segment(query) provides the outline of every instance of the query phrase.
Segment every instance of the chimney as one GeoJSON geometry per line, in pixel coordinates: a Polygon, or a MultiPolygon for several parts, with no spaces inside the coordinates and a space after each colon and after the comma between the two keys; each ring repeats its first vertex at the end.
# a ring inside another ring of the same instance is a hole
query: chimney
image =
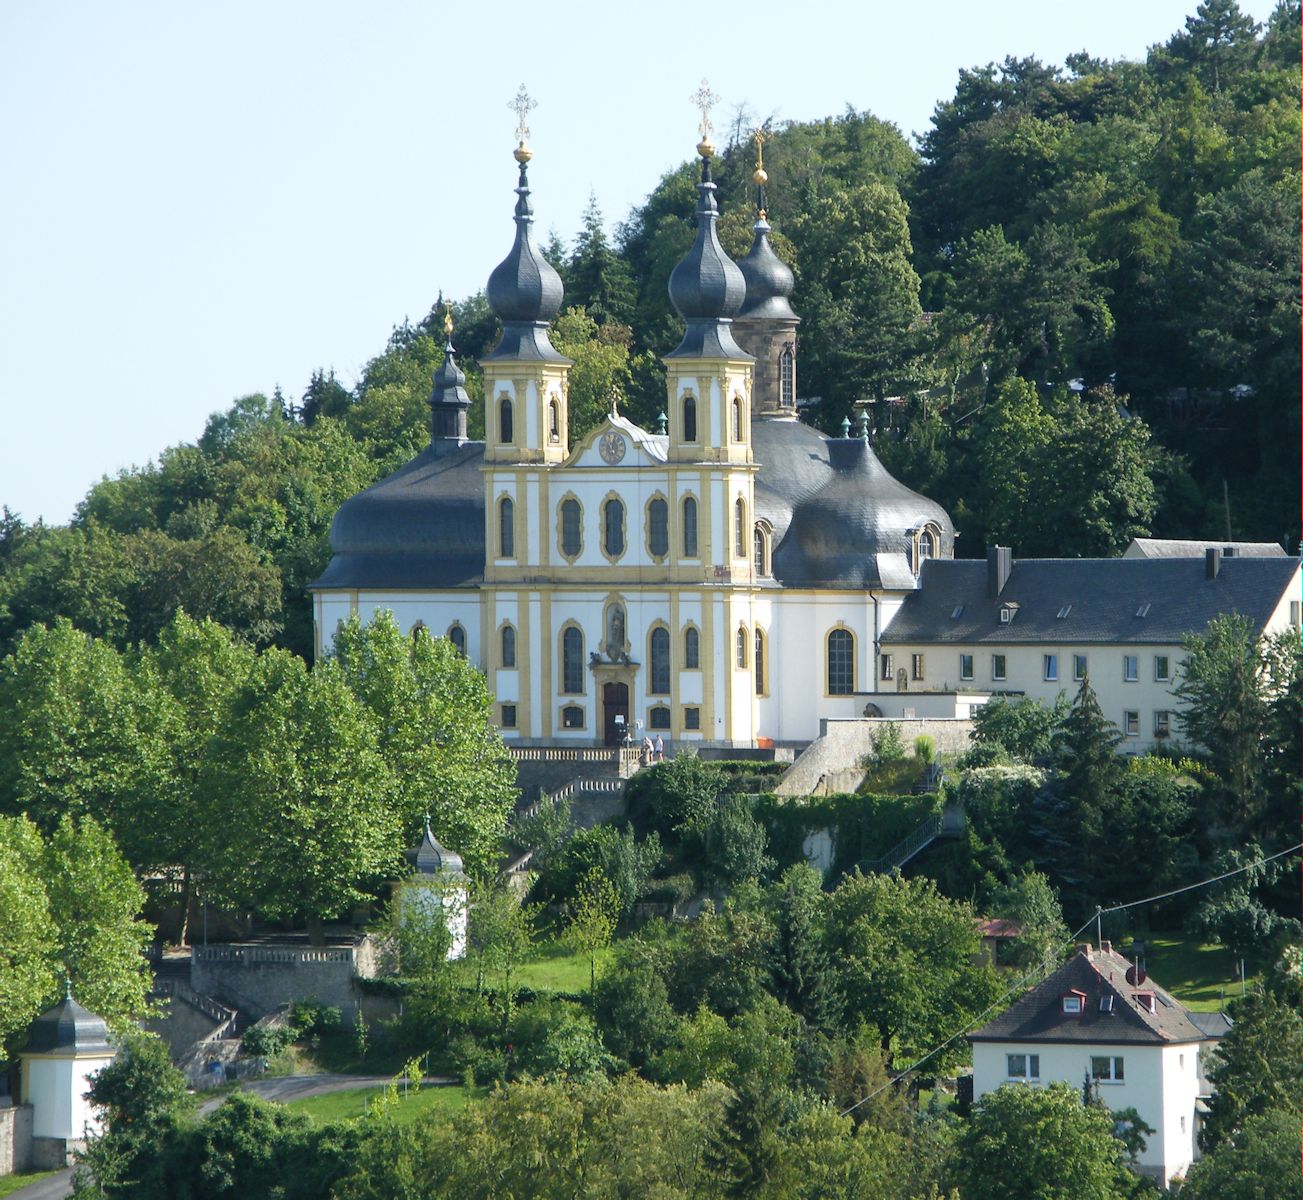
{"type": "Polygon", "coordinates": [[[993,546],[987,548],[987,571],[988,597],[997,598],[1001,595],[1012,568],[1012,552],[1010,547],[993,546]]]}
{"type": "Polygon", "coordinates": [[[1092,944],[1089,942],[1081,942],[1083,943],[1078,943],[1076,948],[1078,954],[1089,956],[1092,950],[1092,944]]]}
{"type": "Polygon", "coordinates": [[[1100,949],[1102,953],[1108,954],[1112,954],[1112,945],[1110,941],[1106,940],[1102,940],[1100,943],[1100,949]]]}
{"type": "Polygon", "coordinates": [[[1223,557],[1228,558],[1236,556],[1236,547],[1232,545],[1223,546],[1223,557]]]}
{"type": "Polygon", "coordinates": [[[1222,552],[1220,548],[1212,547],[1206,549],[1205,560],[1205,577],[1208,581],[1217,578],[1221,568],[1222,552]]]}

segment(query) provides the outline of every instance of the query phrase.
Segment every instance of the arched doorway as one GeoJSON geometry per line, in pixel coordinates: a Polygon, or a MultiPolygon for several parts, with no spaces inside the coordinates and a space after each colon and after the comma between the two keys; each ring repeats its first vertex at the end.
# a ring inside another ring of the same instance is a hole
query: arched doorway
{"type": "Polygon", "coordinates": [[[628,728],[629,716],[629,689],[627,684],[622,682],[608,682],[603,685],[602,693],[604,718],[605,744],[609,746],[615,746],[622,743],[628,728]],[[623,721],[616,721],[617,716],[622,717],[623,721]]]}

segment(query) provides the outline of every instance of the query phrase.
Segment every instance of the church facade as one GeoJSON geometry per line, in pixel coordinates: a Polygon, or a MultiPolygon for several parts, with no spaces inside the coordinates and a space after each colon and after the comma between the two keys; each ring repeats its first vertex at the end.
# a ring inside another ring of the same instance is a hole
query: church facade
{"type": "Polygon", "coordinates": [[[669,356],[664,413],[655,431],[639,428],[615,409],[582,439],[570,438],[567,402],[569,364],[547,336],[564,300],[561,279],[533,245],[527,148],[521,135],[514,246],[489,277],[486,297],[502,323],[501,340],[483,362],[486,441],[467,439],[468,397],[450,338],[430,396],[432,441],[411,463],[341,505],[331,529],[332,560],[312,587],[318,655],[344,619],[390,610],[402,628],[446,637],[486,675],[503,737],[519,744],[597,746],[657,735],[673,743],[741,747],[812,742],[825,721],[863,717],[961,716],[994,694],[1052,700],[1089,677],[1130,754],[1180,740],[1178,685],[1186,638],[1221,613],[1240,612],[1260,634],[1299,627],[1300,575],[1298,558],[1248,556],[1235,545],[1183,543],[1156,557],[1016,561],[1008,548],[991,548],[986,561],[954,559],[954,528],[944,509],[895,480],[877,459],[864,422],[858,436],[827,437],[798,420],[796,403],[798,317],[789,303],[795,279],[768,244],[763,167],[757,164],[757,217],[751,251],[737,264],[719,246],[709,136],[702,136],[695,241],[668,281],[670,297],[686,328],[669,356]]]}
{"type": "Polygon", "coordinates": [[[487,675],[503,736],[521,742],[608,746],[631,736],[731,746],[811,741],[823,718],[859,717],[874,683],[880,638],[930,558],[953,557],[954,529],[945,511],[889,476],[866,436],[828,438],[798,420],[796,409],[796,316],[789,303],[794,277],[769,246],[761,167],[757,166],[758,213],[752,250],[736,264],[720,248],[708,136],[701,143],[695,242],[668,281],[671,300],[686,324],[683,340],[666,358],[667,390],[661,428],[644,431],[613,409],[599,427],[574,443],[568,434],[567,361],[547,338],[564,297],[560,278],[533,245],[527,147],[521,139],[513,249],[489,277],[487,296],[504,329],[495,350],[483,360],[487,440],[467,440],[467,396],[450,340],[431,395],[432,443],[416,460],[342,505],[331,531],[332,562],[312,588],[319,654],[342,619],[390,609],[402,627],[446,636],[487,675]]]}

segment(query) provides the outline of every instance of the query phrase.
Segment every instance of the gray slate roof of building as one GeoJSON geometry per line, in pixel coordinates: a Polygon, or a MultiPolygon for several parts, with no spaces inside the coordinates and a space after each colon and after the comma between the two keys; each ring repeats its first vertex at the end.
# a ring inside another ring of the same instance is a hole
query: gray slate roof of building
{"type": "Polygon", "coordinates": [[[1142,538],[1134,538],[1125,552],[1125,556],[1154,558],[1165,557],[1187,558],[1192,557],[1202,558],[1208,548],[1217,548],[1237,556],[1266,557],[1286,557],[1286,550],[1277,542],[1235,542],[1142,538]]]}
{"type": "Polygon", "coordinates": [[[1131,963],[1121,955],[1111,951],[1092,949],[1076,953],[1070,961],[1020,998],[1002,1014],[969,1035],[969,1041],[1062,1042],[1112,1044],[1120,1043],[1161,1044],[1201,1041],[1220,1036],[1230,1025],[1224,1018],[1205,1032],[1181,1003],[1150,979],[1134,987],[1124,978],[1131,963]],[[1074,990],[1084,994],[1080,1015],[1064,1014],[1060,998],[1074,990]],[[1137,994],[1149,992],[1156,996],[1153,1014],[1137,1000],[1137,994]],[[1111,1010],[1102,1011],[1099,1000],[1112,996],[1111,1010]]]}
{"type": "Polygon", "coordinates": [[[37,1018],[30,1027],[25,1052],[35,1054],[73,1054],[84,1055],[109,1054],[114,1051],[108,1040],[108,1029],[104,1019],[88,1010],[74,1000],[69,992],[60,1002],[37,1018]]]}
{"type": "Polygon", "coordinates": [[[1204,559],[1017,559],[999,598],[988,596],[986,560],[934,559],[924,563],[919,590],[909,596],[882,635],[883,644],[1015,643],[1180,643],[1187,633],[1201,631],[1216,615],[1235,612],[1247,616],[1260,631],[1283,597],[1300,565],[1296,558],[1223,558],[1217,578],[1207,580],[1204,559]],[[1000,608],[1011,601],[1017,604],[1016,614],[1008,624],[1000,621],[1000,608]]]}

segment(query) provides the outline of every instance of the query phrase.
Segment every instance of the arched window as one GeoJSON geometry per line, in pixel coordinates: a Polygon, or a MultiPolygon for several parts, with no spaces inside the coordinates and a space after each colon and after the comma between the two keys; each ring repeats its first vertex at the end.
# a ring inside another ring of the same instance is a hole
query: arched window
{"type": "Polygon", "coordinates": [[[845,629],[833,629],[827,638],[827,690],[830,695],[851,695],[854,691],[854,639],[850,631],[845,629]]]}
{"type": "Polygon", "coordinates": [[[504,394],[500,399],[499,414],[499,438],[502,443],[510,443],[514,440],[513,425],[513,409],[511,399],[504,394]]]}
{"type": "Polygon", "coordinates": [[[649,681],[649,694],[658,695],[667,695],[670,691],[670,635],[666,628],[659,626],[651,632],[649,643],[649,658],[650,662],[649,681]]]}
{"type": "Polygon", "coordinates": [[[697,500],[690,496],[684,499],[682,507],[683,519],[683,557],[692,558],[698,557],[697,500]]]}
{"type": "Polygon", "coordinates": [[[413,625],[410,631],[410,635],[414,641],[419,638],[423,631],[426,631],[426,623],[419,618],[413,625]]]}
{"type": "Polygon", "coordinates": [[[695,397],[688,395],[683,398],[683,442],[697,442],[697,405],[695,397]]]}
{"type": "Polygon", "coordinates": [[[917,572],[921,571],[923,562],[936,554],[938,540],[932,527],[924,527],[919,537],[918,550],[917,572]]]}
{"type": "Polygon", "coordinates": [[[745,626],[739,626],[736,636],[736,666],[742,670],[747,666],[748,650],[748,636],[745,626]]]}
{"type": "Polygon", "coordinates": [[[557,401],[554,399],[549,402],[549,440],[556,443],[560,440],[559,421],[559,411],[557,401]]]}
{"type": "Polygon", "coordinates": [[[624,528],[625,512],[623,503],[618,498],[610,498],[603,504],[603,544],[605,552],[609,557],[615,558],[624,554],[625,544],[625,532],[624,528]]]}
{"type": "Polygon", "coordinates": [[[570,558],[578,557],[582,549],[581,522],[581,509],[578,500],[568,497],[561,503],[561,547],[563,555],[570,558]]]}
{"type": "Polygon", "coordinates": [[[584,643],[582,631],[573,625],[564,630],[562,638],[562,692],[566,694],[582,694],[584,690],[584,643]]]}
{"type": "Polygon", "coordinates": [[[516,667],[516,632],[512,624],[507,624],[502,627],[500,637],[500,661],[503,668],[511,669],[516,667]]]}
{"type": "Polygon", "coordinates": [[[651,555],[658,558],[663,557],[668,553],[669,543],[668,518],[668,505],[665,499],[658,497],[651,500],[648,506],[648,547],[651,555]]]}
{"type": "Polygon", "coordinates": [[[499,556],[505,558],[514,557],[514,504],[511,498],[503,497],[499,503],[499,539],[500,543],[499,556]]]}
{"type": "Polygon", "coordinates": [[[740,442],[743,440],[742,429],[742,402],[740,398],[735,396],[732,402],[733,441],[740,442]]]}
{"type": "Polygon", "coordinates": [[[684,669],[700,670],[700,637],[698,629],[691,625],[684,631],[684,669]]]}
{"type": "Polygon", "coordinates": [[[756,693],[762,695],[767,692],[765,676],[766,667],[765,642],[765,636],[761,629],[757,628],[755,632],[754,666],[755,686],[756,693]]]}
{"type": "Polygon", "coordinates": [[[745,558],[747,554],[746,537],[746,508],[744,499],[740,497],[735,501],[735,556],[739,558],[745,558]]]}
{"type": "Polygon", "coordinates": [[[758,524],[754,527],[753,536],[754,565],[756,576],[766,576],[771,574],[768,532],[764,525],[758,524]]]}
{"type": "Polygon", "coordinates": [[[795,366],[793,349],[789,346],[784,348],[779,358],[779,397],[781,406],[787,408],[793,407],[795,403],[795,366]]]}
{"type": "Polygon", "coordinates": [[[448,630],[447,637],[459,655],[464,658],[467,652],[466,645],[466,634],[464,629],[460,624],[455,622],[448,630]]]}

